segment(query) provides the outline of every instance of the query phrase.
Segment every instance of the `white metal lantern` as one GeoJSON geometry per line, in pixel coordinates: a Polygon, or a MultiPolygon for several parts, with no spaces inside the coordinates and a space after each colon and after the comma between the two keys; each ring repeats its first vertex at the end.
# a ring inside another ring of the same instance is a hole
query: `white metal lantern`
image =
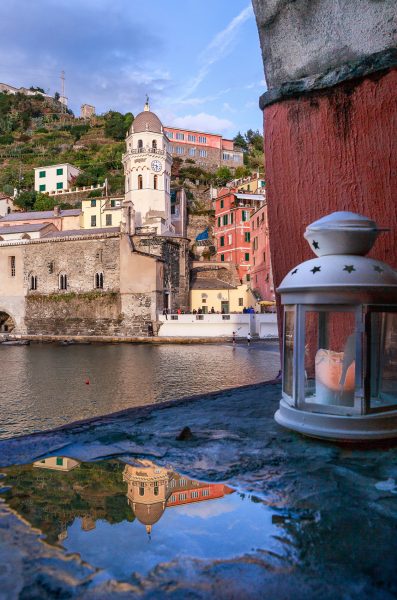
{"type": "Polygon", "coordinates": [[[300,264],[289,272],[278,289],[284,309],[283,362],[283,386],[282,397],[275,419],[279,424],[309,436],[338,441],[354,441],[377,440],[397,437],[397,272],[387,264],[364,256],[370,250],[381,231],[374,222],[365,217],[349,212],[336,212],[315,222],[308,227],[304,235],[317,257],[300,264]]]}

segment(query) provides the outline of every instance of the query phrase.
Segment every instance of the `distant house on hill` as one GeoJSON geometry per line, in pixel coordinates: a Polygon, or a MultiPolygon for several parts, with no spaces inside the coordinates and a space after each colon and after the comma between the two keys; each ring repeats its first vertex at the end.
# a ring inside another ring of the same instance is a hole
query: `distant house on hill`
{"type": "Polygon", "coordinates": [[[2,217],[10,213],[16,209],[16,208],[11,197],[1,192],[0,193],[0,217],[2,217]]]}
{"type": "Polygon", "coordinates": [[[69,189],[74,179],[82,172],[78,168],[68,163],[39,167],[35,168],[35,191],[45,193],[61,192],[69,189]]]}
{"type": "Polygon", "coordinates": [[[53,97],[49,95],[38,90],[34,90],[23,87],[18,88],[4,83],[0,83],[0,93],[6,93],[14,95],[18,93],[23,94],[29,96],[34,96],[38,94],[40,94],[45,97],[49,98],[53,97]]]}

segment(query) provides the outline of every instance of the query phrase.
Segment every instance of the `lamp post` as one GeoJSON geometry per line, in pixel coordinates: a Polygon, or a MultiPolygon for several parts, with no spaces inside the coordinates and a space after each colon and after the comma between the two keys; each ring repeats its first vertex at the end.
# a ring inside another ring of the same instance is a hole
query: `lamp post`
{"type": "Polygon", "coordinates": [[[355,442],[385,439],[397,437],[397,272],[387,264],[364,256],[372,247],[382,229],[369,219],[350,212],[337,212],[320,219],[307,227],[305,237],[317,257],[300,264],[288,273],[278,289],[284,309],[283,346],[283,375],[282,398],[274,419],[281,425],[309,436],[337,441],[355,442]]]}

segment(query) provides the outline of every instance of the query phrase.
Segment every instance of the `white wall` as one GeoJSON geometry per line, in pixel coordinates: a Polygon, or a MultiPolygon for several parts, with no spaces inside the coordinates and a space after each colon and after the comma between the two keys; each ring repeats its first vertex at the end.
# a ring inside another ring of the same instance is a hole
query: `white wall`
{"type": "Polygon", "coordinates": [[[195,315],[191,314],[175,315],[160,316],[158,318],[161,324],[158,335],[161,337],[231,337],[235,330],[237,337],[246,337],[249,331],[253,336],[258,334],[260,338],[278,338],[277,319],[276,313],[265,313],[263,314],[235,314],[225,315],[217,314],[195,315]]]}
{"type": "Polygon", "coordinates": [[[40,185],[44,184],[46,187],[44,191],[46,193],[61,191],[57,189],[57,183],[63,182],[62,190],[65,190],[69,188],[69,183],[73,177],[78,176],[80,170],[66,163],[57,165],[40,167],[35,169],[35,191],[40,191],[40,185]],[[45,177],[41,178],[39,175],[40,171],[45,171],[45,177]],[[57,175],[57,170],[62,168],[63,170],[62,175],[57,175]]]}

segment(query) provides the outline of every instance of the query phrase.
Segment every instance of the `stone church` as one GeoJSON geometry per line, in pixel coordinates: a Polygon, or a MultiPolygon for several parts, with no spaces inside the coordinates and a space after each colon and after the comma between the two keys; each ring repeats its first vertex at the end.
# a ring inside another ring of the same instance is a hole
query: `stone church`
{"type": "Polygon", "coordinates": [[[52,229],[37,239],[0,240],[0,332],[26,335],[95,336],[135,337],[156,334],[158,326],[158,316],[166,308],[171,311],[188,309],[189,281],[188,240],[186,236],[186,206],[181,206],[176,215],[171,214],[170,183],[172,158],[168,150],[168,141],[160,120],[150,109],[147,101],[144,111],[137,115],[126,137],[126,151],[123,157],[125,177],[125,195],[122,205],[121,226],[103,229],[52,229]]]}

